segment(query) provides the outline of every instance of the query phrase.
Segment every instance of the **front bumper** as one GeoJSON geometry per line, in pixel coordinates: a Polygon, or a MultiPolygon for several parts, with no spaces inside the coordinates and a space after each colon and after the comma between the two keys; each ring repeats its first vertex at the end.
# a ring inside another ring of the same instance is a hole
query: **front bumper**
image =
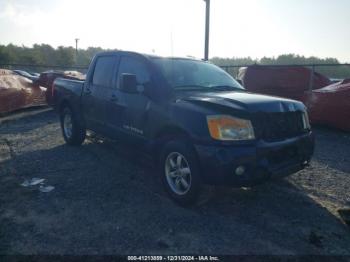
{"type": "Polygon", "coordinates": [[[201,167],[201,172],[204,182],[208,184],[216,184],[236,186],[238,187],[245,186],[252,186],[260,183],[275,177],[283,177],[299,171],[309,164],[312,155],[314,150],[314,135],[310,132],[301,136],[276,142],[257,141],[253,144],[213,146],[203,145],[195,145],[201,167]],[[235,174],[236,167],[244,166],[244,173],[240,175],[235,174]]]}

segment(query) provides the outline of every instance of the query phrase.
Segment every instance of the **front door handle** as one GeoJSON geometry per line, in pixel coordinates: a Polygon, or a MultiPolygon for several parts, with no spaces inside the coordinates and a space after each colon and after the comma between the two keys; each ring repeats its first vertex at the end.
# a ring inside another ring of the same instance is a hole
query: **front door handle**
{"type": "Polygon", "coordinates": [[[91,95],[91,90],[88,88],[85,89],[85,94],[87,95],[91,95]]]}
{"type": "Polygon", "coordinates": [[[114,102],[118,101],[118,97],[116,95],[112,95],[110,99],[110,101],[114,102]]]}

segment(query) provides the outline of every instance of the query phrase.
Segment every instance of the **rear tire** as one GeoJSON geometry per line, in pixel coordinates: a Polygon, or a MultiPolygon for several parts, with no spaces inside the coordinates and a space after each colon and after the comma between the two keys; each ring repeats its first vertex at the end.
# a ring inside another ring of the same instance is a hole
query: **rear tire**
{"type": "Polygon", "coordinates": [[[174,201],[183,206],[188,206],[194,204],[197,200],[200,192],[201,186],[200,169],[195,150],[184,141],[180,140],[173,140],[166,143],[160,155],[159,162],[159,170],[162,182],[168,194],[174,201]]]}
{"type": "Polygon", "coordinates": [[[65,105],[60,112],[60,120],[62,132],[65,142],[69,145],[77,146],[82,144],[84,142],[86,135],[86,130],[82,122],[77,115],[72,109],[69,105],[65,105]]]}

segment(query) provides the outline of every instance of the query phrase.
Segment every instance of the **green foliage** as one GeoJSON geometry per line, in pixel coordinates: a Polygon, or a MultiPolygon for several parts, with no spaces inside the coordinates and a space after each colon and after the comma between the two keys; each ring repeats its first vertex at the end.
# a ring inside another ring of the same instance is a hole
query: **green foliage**
{"type": "Polygon", "coordinates": [[[8,51],[5,46],[0,46],[0,62],[3,63],[10,63],[11,59],[10,55],[8,51]]]}
{"type": "Polygon", "coordinates": [[[87,67],[95,54],[102,51],[108,51],[98,47],[90,47],[86,49],[79,49],[77,55],[75,48],[59,46],[58,48],[54,48],[46,44],[35,44],[31,47],[17,46],[10,44],[6,46],[0,44],[0,64],[19,64],[25,66],[16,66],[11,68],[16,69],[21,69],[31,71],[36,71],[38,72],[50,69],[73,69],[76,67],[87,67]],[[37,66],[26,66],[24,65],[39,65],[37,66]]]}

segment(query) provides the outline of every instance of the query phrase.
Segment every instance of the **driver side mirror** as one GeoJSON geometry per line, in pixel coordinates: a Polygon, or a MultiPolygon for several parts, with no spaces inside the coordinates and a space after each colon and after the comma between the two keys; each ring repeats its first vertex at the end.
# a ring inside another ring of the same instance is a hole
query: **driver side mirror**
{"type": "Polygon", "coordinates": [[[138,87],[137,89],[138,84],[137,83],[137,79],[135,74],[123,73],[120,77],[120,90],[124,92],[131,93],[138,93],[138,87]]]}

